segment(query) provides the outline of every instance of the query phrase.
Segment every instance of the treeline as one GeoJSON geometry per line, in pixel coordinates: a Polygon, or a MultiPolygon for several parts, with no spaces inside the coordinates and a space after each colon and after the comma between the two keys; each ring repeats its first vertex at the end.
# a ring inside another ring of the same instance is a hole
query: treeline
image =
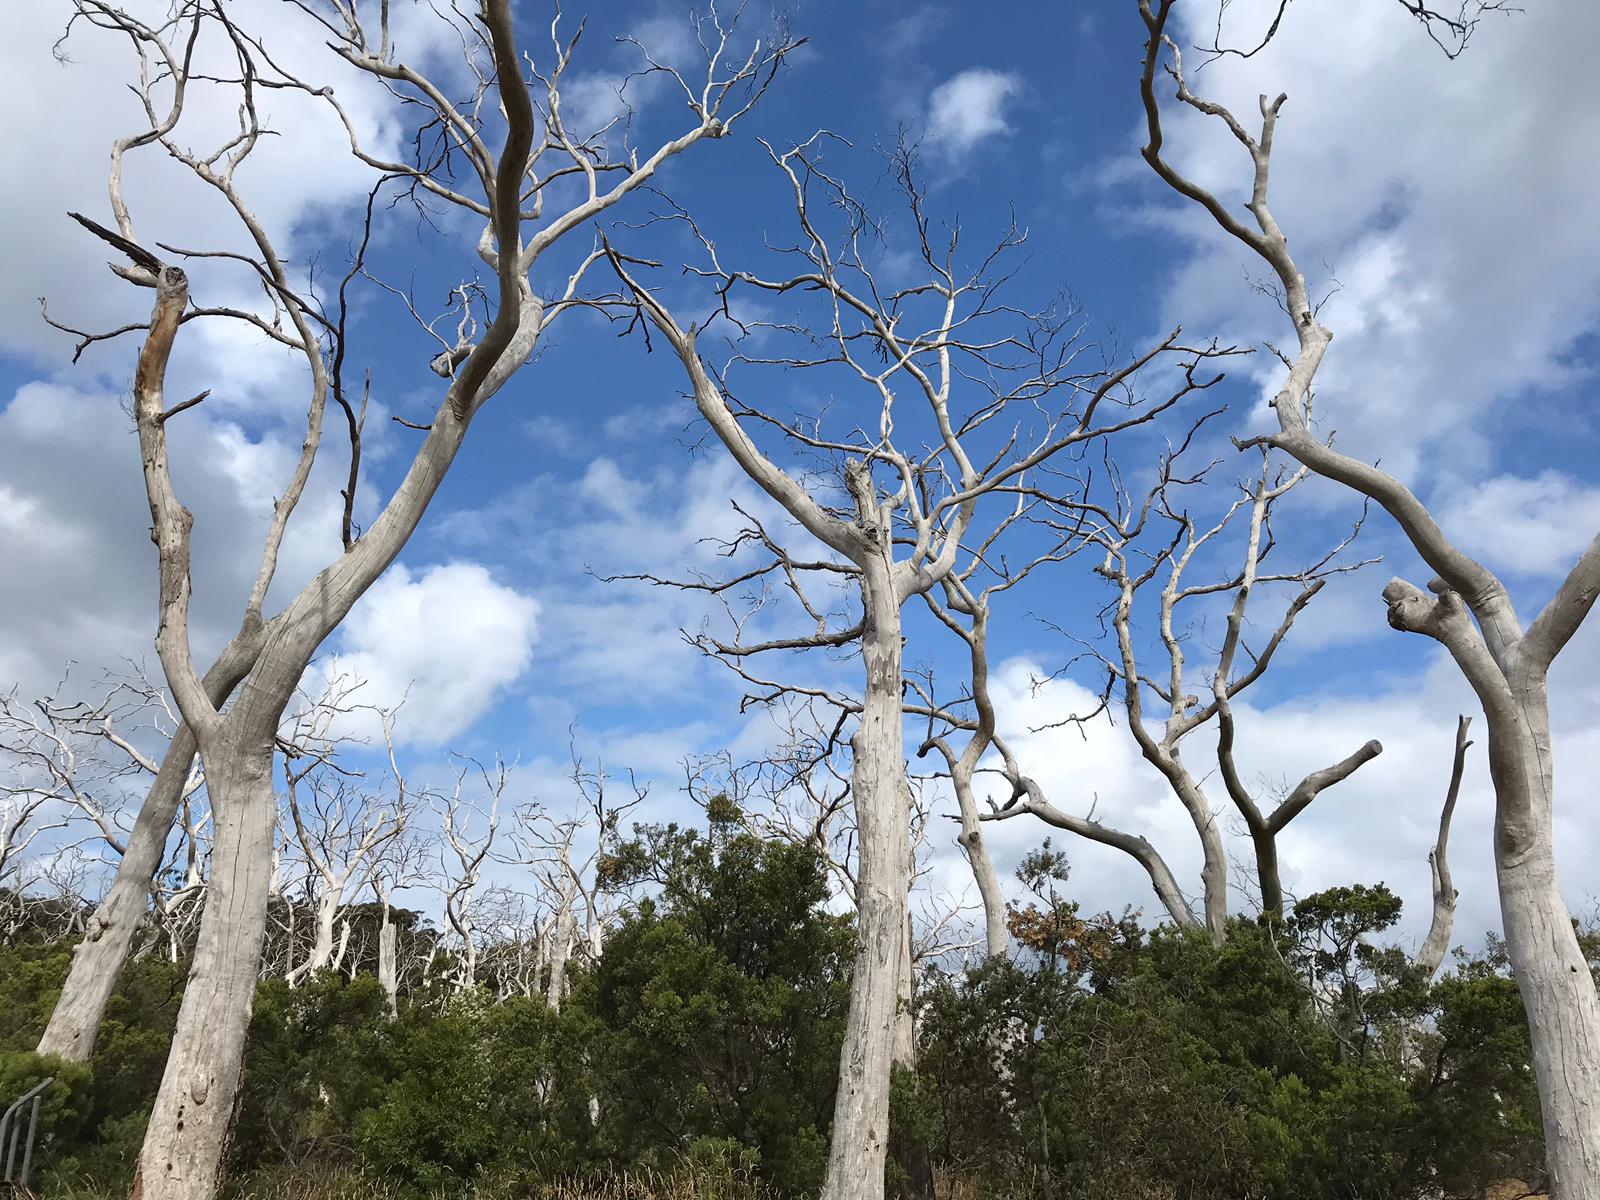
{"type": "MultiPolygon", "coordinates": [[[[946,958],[924,964],[915,983],[916,1070],[895,1069],[889,1187],[904,1196],[1275,1198],[1472,1196],[1508,1177],[1537,1183],[1543,1170],[1539,1112],[1522,1006],[1497,941],[1430,982],[1389,939],[1401,904],[1384,886],[1340,888],[1301,899],[1276,928],[1239,918],[1220,948],[1202,930],[1142,927],[1135,914],[1085,916],[1062,892],[1066,859],[1046,845],[1017,872],[1031,898],[1008,909],[1014,953],[972,968],[946,958]]],[[[396,1012],[359,930],[342,962],[294,985],[279,973],[262,978],[254,1005],[238,1121],[228,1154],[236,1187],[253,1194],[286,1178],[352,1180],[404,1197],[458,1192],[473,1184],[492,1194],[536,1194],[566,1179],[682,1176],[788,1197],[816,1196],[823,1179],[854,948],[853,920],[830,910],[827,870],[812,848],[754,837],[731,820],[705,827],[641,826],[606,865],[618,885],[643,888],[594,959],[573,962],[565,1003],[496,986],[492,953],[473,988],[458,990],[448,969],[402,975],[396,1012]]],[[[0,953],[0,1089],[12,1094],[53,1073],[35,1176],[42,1195],[127,1194],[174,1024],[189,963],[151,952],[129,963],[87,1065],[32,1053],[66,971],[75,924],[58,900],[22,906],[0,953]]],[[[406,939],[437,937],[416,914],[393,914],[406,939]]],[[[380,918],[357,910],[356,927],[380,918]]]]}

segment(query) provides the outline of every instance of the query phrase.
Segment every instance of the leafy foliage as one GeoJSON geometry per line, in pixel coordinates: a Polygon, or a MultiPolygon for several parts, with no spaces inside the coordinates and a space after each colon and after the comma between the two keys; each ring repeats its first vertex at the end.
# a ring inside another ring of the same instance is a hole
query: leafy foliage
{"type": "MultiPolygon", "coordinates": [[[[1304,898],[1276,927],[1236,921],[1223,947],[1192,931],[1142,929],[1133,913],[1085,915],[1066,893],[1066,859],[1046,843],[1018,871],[1030,895],[1009,913],[1015,956],[967,970],[927,971],[920,983],[918,1070],[895,1072],[889,1182],[913,1192],[906,1165],[931,1159],[940,1190],[1020,1200],[1113,1196],[1193,1200],[1466,1197],[1503,1178],[1539,1178],[1542,1143],[1522,1005],[1497,942],[1430,985],[1388,944],[1401,903],[1381,885],[1338,888],[1304,898]]],[[[583,1179],[641,1196],[813,1196],[823,1175],[853,948],[850,920],[830,911],[827,878],[814,852],[742,834],[729,804],[703,830],[643,825],[605,863],[612,884],[645,893],[610,933],[597,964],[574,968],[572,993],[557,1012],[541,996],[499,998],[483,987],[452,997],[412,976],[396,1016],[363,959],[300,983],[264,980],[257,993],[230,1167],[245,1195],[578,1194],[583,1179]]],[[[129,963],[87,1067],[42,1060],[31,1052],[67,968],[67,949],[30,936],[0,950],[0,1089],[14,1094],[55,1073],[38,1161],[49,1194],[126,1193],[175,1019],[187,964],[146,955],[129,963]]]]}

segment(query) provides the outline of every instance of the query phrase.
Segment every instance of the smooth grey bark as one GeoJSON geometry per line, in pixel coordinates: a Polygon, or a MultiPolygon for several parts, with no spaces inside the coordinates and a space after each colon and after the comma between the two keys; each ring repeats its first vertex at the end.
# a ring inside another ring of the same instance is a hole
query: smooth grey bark
{"type": "MultiPolygon", "coordinates": [[[[185,724],[175,732],[129,835],[110,888],[88,920],[85,935],[74,950],[69,971],[36,1052],[85,1063],[92,1054],[107,1005],[129,955],[138,926],[147,912],[154,876],[160,867],[197,749],[194,736],[185,724]]],[[[241,632],[217,659],[202,681],[209,699],[220,706],[249,671],[260,636],[259,631],[241,632]]]]}
{"type": "Polygon", "coordinates": [[[1462,714],[1458,719],[1454,748],[1452,772],[1442,810],[1435,844],[1429,855],[1430,872],[1432,877],[1433,909],[1429,930],[1413,962],[1430,979],[1437,974],[1449,950],[1457,901],[1447,857],[1449,831],[1464,774],[1466,751],[1473,744],[1467,737],[1471,717],[1462,714]]]}
{"type": "Polygon", "coordinates": [[[398,1010],[397,931],[392,921],[388,905],[385,900],[379,932],[377,958],[377,976],[385,994],[390,1015],[396,1015],[398,1010]]]}
{"type": "Polygon", "coordinates": [[[972,785],[980,761],[995,742],[997,719],[990,691],[987,637],[990,616],[989,591],[974,593],[960,577],[948,577],[942,582],[949,610],[941,608],[928,592],[924,595],[931,609],[968,647],[971,701],[975,712],[974,727],[966,744],[958,754],[945,737],[930,736],[918,752],[919,757],[936,747],[946,761],[957,802],[960,828],[957,840],[969,864],[983,905],[986,955],[990,958],[1005,958],[1010,947],[1005,897],[981,830],[982,814],[972,785]],[[954,614],[964,615],[968,622],[964,625],[954,614]]]}
{"type": "Polygon", "coordinates": [[[550,948],[550,970],[545,998],[547,1007],[558,1012],[564,1001],[567,987],[566,977],[575,931],[574,917],[572,913],[570,899],[567,899],[556,916],[550,948]]]}
{"type": "Polygon", "coordinates": [[[215,822],[214,860],[219,865],[210,882],[196,949],[155,1109],[152,1113],[140,1159],[141,1196],[210,1194],[216,1185],[230,1129],[265,928],[276,808],[271,779],[271,740],[241,753],[214,756],[207,768],[215,822]]]}
{"type": "Polygon", "coordinates": [[[858,726],[853,736],[853,792],[858,838],[857,884],[858,943],[833,1116],[833,1129],[822,1196],[829,1199],[881,1196],[888,1148],[889,1087],[894,1053],[894,1028],[900,992],[902,946],[905,940],[908,845],[901,691],[901,609],[885,545],[881,552],[864,556],[861,588],[865,618],[861,644],[867,682],[858,726]]]}

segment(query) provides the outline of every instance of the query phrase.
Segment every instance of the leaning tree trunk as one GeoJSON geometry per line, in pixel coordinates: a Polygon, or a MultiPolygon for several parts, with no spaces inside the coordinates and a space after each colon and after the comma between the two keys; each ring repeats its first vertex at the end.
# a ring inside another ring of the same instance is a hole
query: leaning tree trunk
{"type": "Polygon", "coordinates": [[[269,733],[244,745],[221,746],[207,765],[215,828],[212,877],[193,962],[179,1012],[173,1044],[146,1133],[134,1194],[142,1200],[209,1200],[216,1193],[235,1105],[266,923],[276,806],[271,779],[273,744],[269,733]]]}
{"type": "MultiPolygon", "coordinates": [[[[36,1051],[83,1063],[91,1056],[107,1005],[129,955],[137,927],[147,910],[153,879],[159,869],[183,795],[196,749],[195,738],[187,726],[178,727],[137,817],[110,889],[91,915],[85,935],[74,951],[71,968],[36,1051]]],[[[224,651],[202,681],[211,702],[220,706],[248,671],[252,658],[241,636],[224,651]]]]}
{"type": "Polygon", "coordinates": [[[1520,704],[1507,713],[1488,705],[1489,759],[1496,795],[1495,856],[1507,953],[1526,1009],[1545,1135],[1547,1162],[1555,1200],[1600,1200],[1600,999],[1588,964],[1580,948],[1556,871],[1552,834],[1553,773],[1545,686],[1543,678],[1512,683],[1520,704]]]}
{"type": "Polygon", "coordinates": [[[900,610],[887,558],[869,555],[862,576],[864,623],[861,645],[867,679],[863,707],[852,742],[854,803],[858,834],[857,902],[858,942],[840,1068],[823,1200],[882,1200],[888,1139],[889,1095],[906,907],[906,885],[909,857],[903,736],[900,610]]]}

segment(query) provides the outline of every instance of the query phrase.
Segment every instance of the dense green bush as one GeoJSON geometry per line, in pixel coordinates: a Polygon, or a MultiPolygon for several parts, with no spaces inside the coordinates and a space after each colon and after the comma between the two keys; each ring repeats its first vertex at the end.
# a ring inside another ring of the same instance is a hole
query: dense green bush
{"type": "MultiPolygon", "coordinates": [[[[1010,912],[1013,958],[947,974],[930,967],[920,980],[918,1069],[895,1071],[889,1179],[898,1195],[924,1194],[930,1164],[942,1194],[1053,1200],[1109,1196],[1171,1200],[1316,1200],[1471,1196],[1497,1180],[1540,1176],[1540,1128],[1521,1003],[1498,945],[1430,984],[1389,944],[1400,902],[1381,886],[1339,888],[1305,898],[1274,928],[1239,920],[1220,949],[1195,931],[1143,930],[1131,915],[1086,917],[1060,893],[1066,861],[1046,846],[1019,873],[1035,898],[1010,912]]],[[[598,964],[573,967],[572,992],[558,1013],[539,997],[498,999],[484,986],[453,997],[413,977],[394,1016],[374,975],[327,970],[295,987],[267,979],[257,992],[230,1168],[243,1196],[412,1198],[439,1195],[588,1195],[594,1180],[608,1196],[813,1196],[822,1180],[854,941],[849,920],[831,912],[824,868],[809,849],[750,838],[721,812],[707,830],[642,826],[606,860],[608,883],[648,892],[610,932],[598,964]]],[[[35,1176],[49,1195],[125,1195],[176,1017],[187,965],[144,956],[128,964],[87,1067],[41,1060],[31,1052],[68,964],[67,950],[33,938],[0,950],[0,1088],[11,1095],[54,1073],[35,1176]]]]}
{"type": "Polygon", "coordinates": [[[1308,1200],[1474,1194],[1505,1177],[1538,1178],[1542,1153],[1523,1016],[1514,983],[1486,962],[1470,963],[1430,989],[1395,955],[1369,941],[1399,918],[1398,902],[1383,889],[1356,888],[1307,897],[1278,932],[1237,921],[1220,949],[1200,932],[1163,929],[1146,936],[1108,919],[1079,923],[1075,954],[1044,953],[933,981],[923,992],[919,1093],[934,1118],[933,1143],[938,1161],[985,1196],[1158,1196],[1200,1200],[1308,1200]]]}

